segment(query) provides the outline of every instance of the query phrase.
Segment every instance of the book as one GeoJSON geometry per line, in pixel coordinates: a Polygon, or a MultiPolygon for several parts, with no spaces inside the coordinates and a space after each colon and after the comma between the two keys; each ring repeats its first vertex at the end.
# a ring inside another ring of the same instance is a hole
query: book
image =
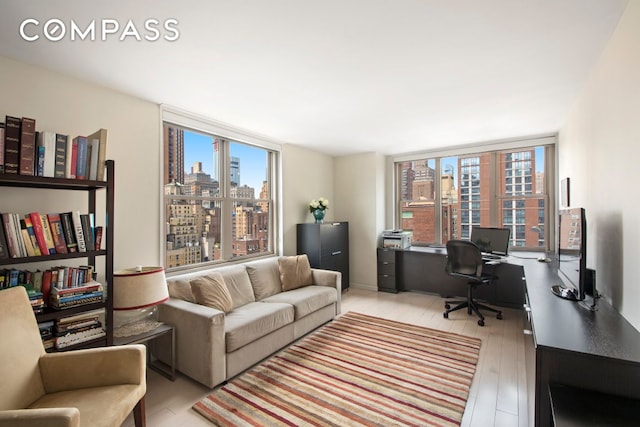
{"type": "Polygon", "coordinates": [[[77,158],[76,175],[76,179],[87,179],[86,173],[87,157],[88,145],[88,141],[87,137],[81,136],[76,137],[78,147],[77,158]]]}
{"type": "Polygon", "coordinates": [[[36,166],[35,175],[38,176],[44,176],[45,149],[44,146],[36,146],[36,166]]]}
{"type": "Polygon", "coordinates": [[[52,213],[47,215],[50,227],[56,253],[68,253],[67,244],[64,235],[64,231],[62,226],[60,214],[56,213],[52,213]]]}
{"type": "Polygon", "coordinates": [[[98,139],[99,143],[97,161],[96,174],[95,179],[100,181],[104,181],[105,177],[106,148],[107,146],[107,130],[102,128],[87,137],[92,140],[98,139]]]}
{"type": "Polygon", "coordinates": [[[28,234],[34,248],[35,256],[41,256],[42,254],[37,239],[35,235],[35,231],[33,225],[30,215],[25,215],[24,221],[27,228],[28,234]]]}
{"type": "Polygon", "coordinates": [[[6,116],[5,121],[5,134],[4,173],[9,174],[18,174],[19,168],[20,156],[19,152],[20,148],[21,126],[22,122],[20,118],[10,116],[6,116]]]}
{"type": "Polygon", "coordinates": [[[98,160],[100,143],[99,139],[89,139],[89,148],[88,152],[89,154],[88,163],[87,167],[88,171],[87,175],[89,180],[96,180],[98,165],[98,160]]]}
{"type": "Polygon", "coordinates": [[[1,122],[0,123],[0,173],[4,173],[4,162],[5,142],[5,123],[1,122]]]}
{"type": "Polygon", "coordinates": [[[49,301],[49,306],[55,309],[61,309],[73,307],[80,305],[91,304],[96,303],[103,302],[104,295],[102,291],[98,291],[80,295],[75,295],[67,297],[63,297],[57,298],[51,294],[49,301]]]}
{"type": "Polygon", "coordinates": [[[15,258],[20,257],[20,254],[18,246],[17,238],[15,233],[15,229],[12,223],[12,213],[1,213],[3,226],[5,233],[10,258],[15,258]]]}
{"type": "Polygon", "coordinates": [[[86,252],[87,250],[81,219],[79,211],[72,211],[72,220],[79,252],[86,252]]]}
{"type": "Polygon", "coordinates": [[[47,251],[45,254],[55,254],[56,252],[55,245],[48,218],[46,214],[39,214],[40,222],[43,232],[44,238],[46,243],[47,251]]]}
{"type": "Polygon", "coordinates": [[[95,250],[95,244],[93,234],[93,214],[81,214],[80,219],[82,226],[83,234],[87,251],[95,250]]]}
{"type": "Polygon", "coordinates": [[[36,212],[33,212],[28,214],[30,218],[33,227],[36,240],[41,253],[41,255],[49,255],[49,252],[41,221],[40,214],[36,212]]]}
{"type": "Polygon", "coordinates": [[[21,234],[24,245],[26,250],[27,256],[36,256],[35,250],[33,246],[33,244],[29,235],[27,227],[25,222],[24,219],[19,219],[21,230],[21,234]]]}
{"type": "Polygon", "coordinates": [[[20,154],[19,171],[20,175],[34,175],[35,165],[36,142],[35,137],[35,131],[36,123],[35,119],[24,117],[23,116],[21,124],[20,154]]]}
{"type": "Polygon", "coordinates": [[[0,214],[0,259],[5,259],[10,258],[8,244],[5,233],[2,219],[0,214]]]}
{"type": "Polygon", "coordinates": [[[44,157],[43,176],[48,177],[54,177],[55,173],[55,160],[56,138],[56,133],[48,131],[43,132],[39,132],[37,136],[37,145],[44,147],[44,157]]]}
{"type": "Polygon", "coordinates": [[[77,151],[78,147],[76,138],[67,138],[66,156],[65,169],[65,177],[69,179],[76,179],[77,155],[77,151]]]}
{"type": "Polygon", "coordinates": [[[101,246],[103,234],[103,228],[102,226],[98,226],[94,228],[95,244],[95,250],[97,251],[101,250],[101,246]]]}
{"type": "Polygon", "coordinates": [[[15,234],[17,238],[18,247],[19,255],[20,257],[24,257],[28,256],[23,238],[22,237],[22,232],[20,222],[20,215],[15,213],[11,215],[11,219],[12,225],[15,229],[15,234]]]}
{"type": "Polygon", "coordinates": [[[90,330],[78,333],[74,333],[63,337],[59,337],[55,338],[55,349],[63,349],[71,346],[80,344],[100,338],[106,336],[106,332],[102,328],[98,327],[90,330]]]}
{"type": "Polygon", "coordinates": [[[72,218],[72,212],[66,212],[60,214],[61,221],[68,252],[74,253],[78,251],[78,246],[76,238],[75,231],[72,218]]]}
{"type": "Polygon", "coordinates": [[[58,297],[80,295],[94,292],[103,291],[103,287],[101,283],[94,280],[77,286],[62,288],[55,287],[51,289],[51,295],[58,297]]]}
{"type": "Polygon", "coordinates": [[[67,135],[57,134],[56,135],[55,152],[55,156],[54,177],[59,178],[66,178],[66,159],[67,139],[67,135]]]}

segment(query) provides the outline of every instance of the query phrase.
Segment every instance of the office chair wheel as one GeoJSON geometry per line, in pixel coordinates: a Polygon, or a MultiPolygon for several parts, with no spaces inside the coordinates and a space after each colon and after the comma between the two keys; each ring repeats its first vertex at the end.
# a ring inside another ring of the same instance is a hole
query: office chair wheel
{"type": "Polygon", "coordinates": [[[482,319],[478,320],[477,324],[482,327],[483,326],[485,325],[484,320],[485,319],[482,319]]]}
{"type": "Polygon", "coordinates": [[[503,316],[502,318],[502,314],[503,313],[499,312],[496,317],[498,320],[502,320],[503,316]]]}
{"type": "Polygon", "coordinates": [[[448,318],[449,316],[447,312],[444,312],[443,315],[444,318],[448,318]]]}
{"type": "Polygon", "coordinates": [[[446,310],[449,310],[451,308],[450,304],[446,303],[445,304],[444,306],[446,310]]]}

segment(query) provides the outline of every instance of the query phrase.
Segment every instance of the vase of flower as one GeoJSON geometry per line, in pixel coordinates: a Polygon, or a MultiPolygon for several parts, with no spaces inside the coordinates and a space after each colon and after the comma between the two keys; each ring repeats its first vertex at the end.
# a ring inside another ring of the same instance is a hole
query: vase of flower
{"type": "Polygon", "coordinates": [[[325,215],[325,211],[322,209],[315,209],[313,212],[314,220],[315,218],[315,223],[320,224],[322,224],[325,215]]]}
{"type": "Polygon", "coordinates": [[[322,224],[325,214],[325,210],[328,209],[329,201],[322,197],[316,200],[315,199],[310,202],[308,206],[309,212],[313,214],[316,223],[322,224]]]}

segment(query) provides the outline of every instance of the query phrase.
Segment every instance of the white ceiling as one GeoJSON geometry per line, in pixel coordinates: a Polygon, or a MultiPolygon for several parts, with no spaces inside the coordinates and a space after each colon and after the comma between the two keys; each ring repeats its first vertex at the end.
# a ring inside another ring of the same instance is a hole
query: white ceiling
{"type": "Polygon", "coordinates": [[[374,151],[389,155],[492,140],[556,132],[622,14],[628,0],[189,0],[185,1],[3,0],[0,9],[0,55],[59,71],[158,103],[164,103],[279,140],[335,155],[374,151]],[[126,22],[131,19],[142,37],[150,34],[143,26],[148,18],[177,19],[178,41],[136,41],[134,36],[118,41],[126,22]],[[94,19],[99,26],[103,19],[116,19],[122,30],[103,41],[80,40],[70,41],[68,35],[72,19],[82,30],[94,19]],[[68,36],[54,43],[42,37],[43,24],[53,17],[64,21],[68,36]],[[28,34],[41,34],[39,41],[27,42],[19,36],[19,24],[29,17],[39,20],[40,26],[27,26],[28,34]]]}

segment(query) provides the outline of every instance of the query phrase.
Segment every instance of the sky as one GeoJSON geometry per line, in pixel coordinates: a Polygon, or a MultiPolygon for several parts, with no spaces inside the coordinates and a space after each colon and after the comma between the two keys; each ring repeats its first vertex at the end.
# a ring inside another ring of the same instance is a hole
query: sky
{"type": "MultiPolygon", "coordinates": [[[[231,156],[240,158],[240,185],[247,185],[254,188],[256,196],[258,196],[263,182],[266,178],[266,171],[267,163],[265,150],[238,143],[231,143],[231,156]]],[[[185,158],[184,163],[185,173],[191,173],[191,168],[195,162],[202,162],[203,171],[211,175],[213,172],[213,137],[185,130],[184,135],[185,158]]]]}

